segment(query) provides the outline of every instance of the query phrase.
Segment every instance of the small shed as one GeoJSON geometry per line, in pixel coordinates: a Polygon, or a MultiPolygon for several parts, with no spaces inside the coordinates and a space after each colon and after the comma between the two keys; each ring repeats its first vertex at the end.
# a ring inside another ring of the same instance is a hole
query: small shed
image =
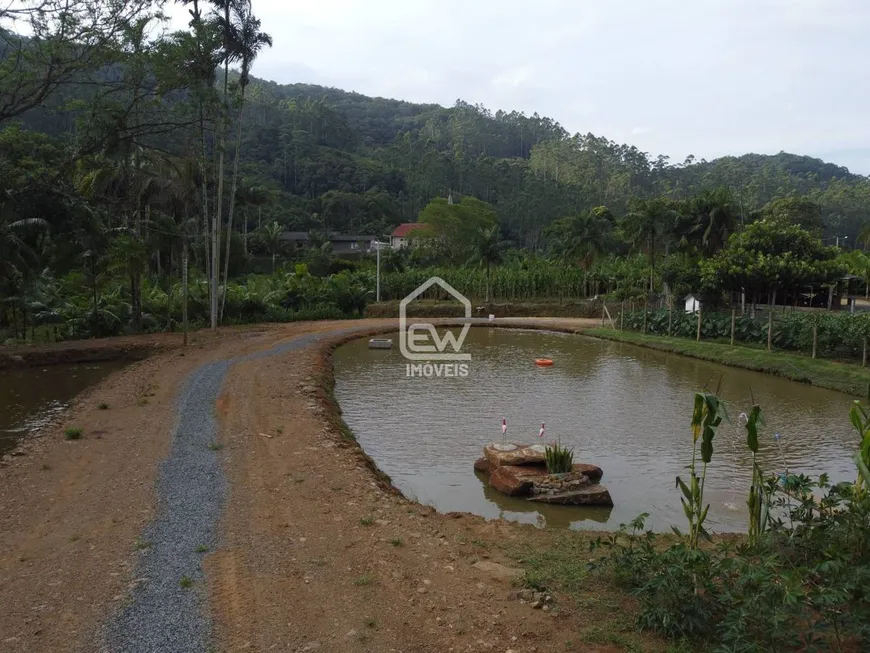
{"type": "Polygon", "coordinates": [[[685,313],[696,313],[700,308],[700,300],[696,298],[693,294],[690,294],[685,297],[685,313]]]}

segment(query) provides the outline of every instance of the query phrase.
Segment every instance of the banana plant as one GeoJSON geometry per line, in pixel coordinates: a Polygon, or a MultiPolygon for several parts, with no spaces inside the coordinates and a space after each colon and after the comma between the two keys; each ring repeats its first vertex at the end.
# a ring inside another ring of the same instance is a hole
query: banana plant
{"type": "MultiPolygon", "coordinates": [[[[857,432],[860,440],[859,449],[854,458],[858,471],[855,487],[855,495],[864,495],[870,487],[870,415],[867,408],[857,399],[850,410],[850,420],[857,432]]],[[[870,395],[870,387],[867,394],[870,395]]]]}
{"type": "MultiPolygon", "coordinates": [[[[714,393],[695,393],[692,423],[692,435],[693,441],[692,458],[689,470],[690,474],[688,484],[678,476],[676,480],[677,487],[682,491],[681,503],[689,524],[688,543],[690,549],[697,549],[700,537],[709,538],[709,534],[703,526],[709,510],[709,504],[704,505],[704,490],[708,466],[713,456],[713,440],[717,429],[725,415],[724,405],[714,393]],[[701,475],[696,472],[699,459],[702,465],[701,475]]],[[[673,529],[679,534],[679,530],[673,529]]]]}
{"type": "Polygon", "coordinates": [[[750,547],[758,544],[761,535],[767,527],[771,498],[766,487],[762,470],[757,460],[759,427],[762,421],[760,406],[754,404],[747,417],[744,427],[747,433],[747,445],[752,453],[752,479],[747,503],[749,510],[749,529],[748,536],[750,547]]]}

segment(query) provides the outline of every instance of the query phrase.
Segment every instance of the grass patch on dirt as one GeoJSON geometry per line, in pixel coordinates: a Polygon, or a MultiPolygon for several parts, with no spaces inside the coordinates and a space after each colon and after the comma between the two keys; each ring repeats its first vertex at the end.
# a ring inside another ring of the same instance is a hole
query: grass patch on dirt
{"type": "Polygon", "coordinates": [[[691,340],[682,338],[648,335],[630,331],[620,331],[602,328],[583,329],[582,334],[683,355],[740,368],[772,374],[793,380],[858,396],[865,397],[870,383],[870,368],[864,368],[857,365],[821,359],[778,351],[771,352],[743,346],[691,340]]]}
{"type": "Polygon", "coordinates": [[[578,595],[589,587],[588,578],[590,574],[589,565],[593,558],[589,549],[590,545],[588,537],[568,533],[554,535],[545,546],[537,542],[526,541],[508,551],[525,568],[525,582],[529,586],[540,591],[551,590],[563,591],[572,595],[578,595]]]}
{"type": "Polygon", "coordinates": [[[575,532],[558,533],[550,532],[524,538],[506,548],[506,552],[525,570],[525,584],[537,590],[553,593],[557,601],[556,610],[583,615],[576,636],[564,643],[564,651],[586,651],[590,645],[613,646],[625,651],[644,651],[655,653],[679,650],[652,634],[640,632],[637,627],[637,608],[632,597],[615,586],[609,576],[590,564],[598,558],[590,551],[591,535],[575,532]]]}

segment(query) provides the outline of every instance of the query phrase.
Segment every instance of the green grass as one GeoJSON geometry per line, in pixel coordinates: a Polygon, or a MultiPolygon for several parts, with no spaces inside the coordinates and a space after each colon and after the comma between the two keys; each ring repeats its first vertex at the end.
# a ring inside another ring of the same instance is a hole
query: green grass
{"type": "Polygon", "coordinates": [[[109,408],[109,404],[104,402],[98,405],[98,409],[101,410],[106,410],[109,408]]]}
{"type": "Polygon", "coordinates": [[[663,651],[668,644],[654,635],[637,631],[637,610],[629,595],[614,585],[610,576],[593,567],[590,550],[591,534],[568,532],[553,535],[544,539],[536,536],[523,538],[505,549],[525,571],[525,585],[556,597],[551,609],[558,612],[564,609],[584,615],[582,626],[573,638],[564,643],[564,651],[586,651],[589,644],[613,646],[625,651],[647,651],[651,653],[663,651]]]}
{"type": "Polygon", "coordinates": [[[527,541],[509,552],[521,563],[525,570],[525,584],[539,590],[560,590],[572,594],[580,594],[589,589],[589,541],[585,536],[570,534],[554,535],[547,548],[527,541]]]}
{"type": "Polygon", "coordinates": [[[135,548],[138,550],[145,550],[151,547],[151,542],[146,540],[137,539],[135,543],[135,548]]]}
{"type": "Polygon", "coordinates": [[[209,547],[205,545],[200,545],[196,547],[195,552],[198,553],[205,553],[209,551],[209,547]]]}
{"type": "Polygon", "coordinates": [[[65,440],[79,440],[83,433],[83,429],[76,427],[71,427],[64,430],[65,440]]]}
{"type": "Polygon", "coordinates": [[[858,396],[865,397],[870,383],[870,369],[856,365],[777,351],[772,352],[743,346],[691,340],[683,338],[647,335],[631,331],[622,331],[600,328],[584,329],[582,334],[683,355],[735,367],[772,374],[793,380],[858,396]]]}
{"type": "Polygon", "coordinates": [[[357,586],[368,586],[374,582],[374,577],[371,573],[366,573],[354,580],[353,584],[357,586]]]}
{"type": "Polygon", "coordinates": [[[185,589],[192,587],[193,583],[192,579],[185,575],[180,579],[179,583],[180,587],[184,588],[185,589]]]}
{"type": "Polygon", "coordinates": [[[398,537],[397,538],[393,538],[390,542],[394,547],[400,547],[404,545],[402,538],[398,537]]]}
{"type": "Polygon", "coordinates": [[[215,451],[219,451],[223,449],[223,445],[219,443],[211,443],[207,445],[210,450],[215,451]]]}
{"type": "Polygon", "coordinates": [[[370,516],[365,516],[367,517],[362,517],[360,520],[360,524],[364,526],[371,526],[374,522],[374,518],[370,516]]]}

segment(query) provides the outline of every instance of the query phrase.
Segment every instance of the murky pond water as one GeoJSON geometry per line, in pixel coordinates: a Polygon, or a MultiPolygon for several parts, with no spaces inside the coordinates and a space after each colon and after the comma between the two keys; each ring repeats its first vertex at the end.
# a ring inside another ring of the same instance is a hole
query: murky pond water
{"type": "Polygon", "coordinates": [[[18,440],[41,428],[68,405],[71,400],[81,391],[103,379],[110,373],[125,366],[125,362],[99,363],[20,368],[0,370],[0,456],[16,447],[18,440]]]}
{"type": "Polygon", "coordinates": [[[745,530],[750,457],[737,416],[751,406],[751,394],[764,410],[761,463],[770,472],[788,470],[816,475],[826,471],[834,481],[853,480],[856,472],[851,457],[857,444],[847,417],[852,397],[775,377],[632,346],[566,334],[473,327],[462,349],[472,354],[467,378],[407,378],[405,362],[396,346],[390,350],[370,350],[365,339],[346,344],[335,351],[336,393],[346,421],[366,451],[406,495],[445,511],[464,511],[526,522],[596,529],[612,529],[643,512],[651,513],[647,524],[659,531],[685,524],[674,477],[685,473],[691,454],[691,418],[693,394],[706,386],[716,388],[729,405],[731,424],[723,424],[714,442],[714,456],[707,475],[706,498],[711,504],[708,526],[719,532],[745,530]],[[575,449],[575,460],[599,465],[616,507],[612,509],[546,506],[493,492],[471,467],[487,441],[501,441],[501,418],[507,418],[509,440],[534,444],[542,421],[546,426],[545,442],[558,438],[575,449]],[[535,367],[534,358],[554,358],[553,368],[535,367]],[[774,433],[782,434],[778,447],[774,433]]]}

